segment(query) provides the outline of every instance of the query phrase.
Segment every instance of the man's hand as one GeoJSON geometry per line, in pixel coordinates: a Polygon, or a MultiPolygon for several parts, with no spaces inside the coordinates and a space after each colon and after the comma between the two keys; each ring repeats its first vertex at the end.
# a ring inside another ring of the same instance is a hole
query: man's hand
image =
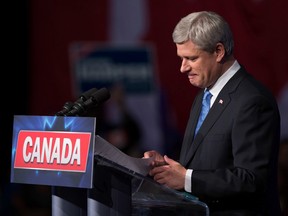
{"type": "Polygon", "coordinates": [[[166,163],[163,156],[161,154],[154,150],[150,150],[152,151],[148,151],[144,153],[144,157],[142,158],[153,158],[153,159],[150,165],[152,168],[166,164],[166,163]]]}
{"type": "Polygon", "coordinates": [[[150,170],[149,175],[153,176],[154,180],[161,184],[165,185],[171,188],[178,190],[184,189],[185,180],[186,170],[181,164],[169,158],[165,154],[164,159],[165,165],[160,166],[156,166],[150,170]]]}

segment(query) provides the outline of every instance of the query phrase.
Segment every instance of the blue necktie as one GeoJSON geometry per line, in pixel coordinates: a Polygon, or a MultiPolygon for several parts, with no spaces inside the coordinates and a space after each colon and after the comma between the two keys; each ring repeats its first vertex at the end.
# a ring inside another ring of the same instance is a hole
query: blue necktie
{"type": "Polygon", "coordinates": [[[204,93],[204,95],[202,101],[202,107],[200,115],[198,121],[195,131],[195,136],[198,132],[198,131],[207,115],[209,111],[210,107],[210,100],[212,95],[207,89],[204,93]]]}

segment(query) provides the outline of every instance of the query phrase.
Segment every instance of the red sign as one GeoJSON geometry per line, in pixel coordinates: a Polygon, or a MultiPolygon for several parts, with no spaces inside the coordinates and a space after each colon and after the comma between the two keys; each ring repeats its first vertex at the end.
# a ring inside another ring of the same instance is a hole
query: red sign
{"type": "Polygon", "coordinates": [[[84,172],[86,171],[91,133],[85,132],[69,132],[65,131],[61,132],[49,131],[31,131],[21,130],[18,135],[16,152],[15,157],[14,168],[29,169],[45,170],[79,172],[84,172]]]}

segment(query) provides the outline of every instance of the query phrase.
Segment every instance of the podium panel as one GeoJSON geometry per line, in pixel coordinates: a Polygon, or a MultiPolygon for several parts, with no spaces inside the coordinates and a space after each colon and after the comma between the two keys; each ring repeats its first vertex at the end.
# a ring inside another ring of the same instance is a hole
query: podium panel
{"type": "Polygon", "coordinates": [[[137,162],[128,156],[113,150],[114,146],[101,138],[97,135],[95,145],[94,167],[93,182],[93,188],[89,189],[77,188],[52,187],[52,212],[53,216],[81,216],[85,215],[92,216],[118,216],[141,215],[145,216],[162,215],[180,215],[209,216],[209,210],[208,206],[189,193],[181,192],[171,189],[156,182],[148,176],[142,173],[136,172],[138,166],[142,166],[144,164],[137,164],[137,162]],[[111,154],[107,154],[107,151],[111,151],[111,154]],[[102,147],[106,149],[104,152],[102,147]]]}

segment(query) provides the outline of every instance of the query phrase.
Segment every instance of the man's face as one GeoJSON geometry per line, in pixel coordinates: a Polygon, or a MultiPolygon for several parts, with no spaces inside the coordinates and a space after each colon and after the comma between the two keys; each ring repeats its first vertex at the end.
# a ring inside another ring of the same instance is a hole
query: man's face
{"type": "Polygon", "coordinates": [[[194,44],[190,41],[183,44],[176,44],[177,50],[177,54],[181,59],[181,65],[180,69],[181,73],[187,74],[189,80],[192,85],[197,87],[202,88],[208,87],[214,84],[221,75],[221,71],[219,62],[221,61],[215,47],[215,52],[211,53],[201,50],[194,44]]]}

